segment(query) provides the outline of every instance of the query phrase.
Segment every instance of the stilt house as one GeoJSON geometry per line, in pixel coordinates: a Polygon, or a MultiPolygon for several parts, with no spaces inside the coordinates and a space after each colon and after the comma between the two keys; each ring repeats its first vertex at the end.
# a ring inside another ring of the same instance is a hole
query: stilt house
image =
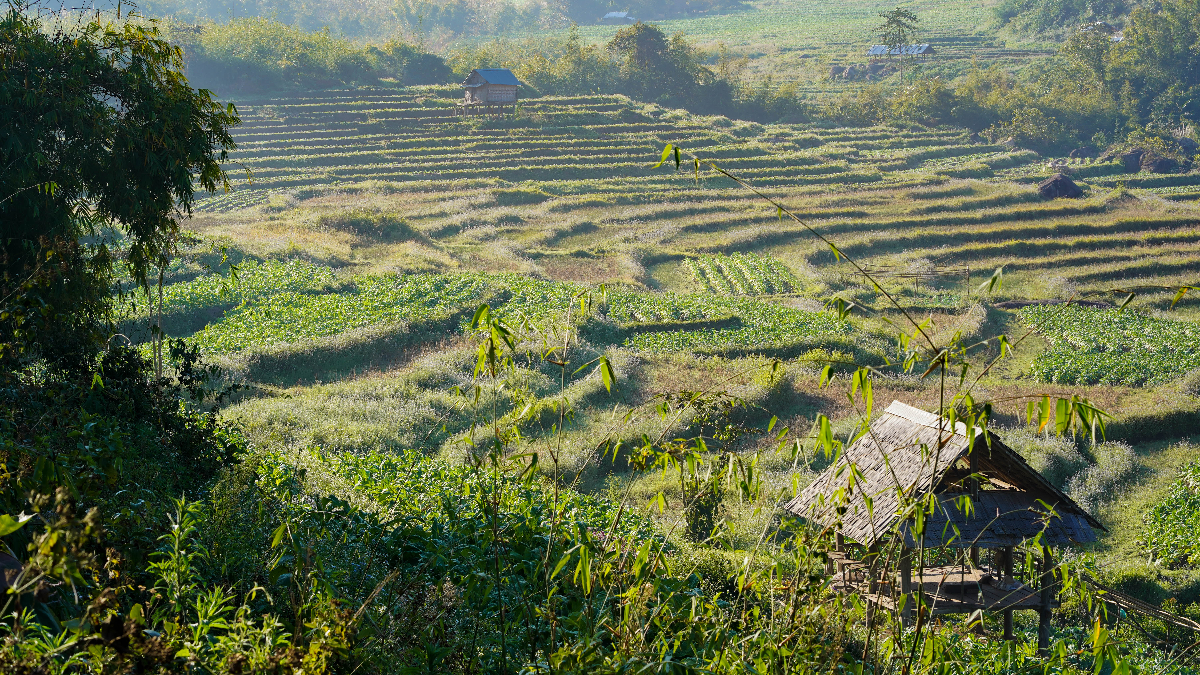
{"type": "Polygon", "coordinates": [[[839,458],[785,508],[790,512],[836,532],[838,551],[834,555],[837,590],[858,592],[876,610],[901,612],[901,619],[908,621],[915,606],[931,615],[1003,611],[1005,639],[1011,639],[1013,610],[1036,610],[1040,613],[1039,648],[1048,647],[1050,611],[1058,605],[1051,556],[1044,555],[1035,578],[1014,578],[1014,548],[1040,534],[1044,547],[1069,547],[1096,541],[1094,529],[1105,529],[1096,519],[1044,478],[994,433],[974,429],[969,439],[965,425],[895,401],[871,425],[867,433],[844,449],[839,458]],[[916,519],[899,514],[902,495],[920,498],[934,494],[933,513],[924,517],[924,528],[917,528],[916,519]],[[952,565],[925,566],[917,553],[937,549],[955,554],[952,565]],[[852,488],[847,490],[850,463],[860,474],[852,488]],[[980,560],[980,550],[993,552],[986,567],[980,560]],[[900,553],[888,559],[879,552],[892,549],[900,553]]]}
{"type": "Polygon", "coordinates": [[[465,91],[462,103],[464,113],[473,112],[490,113],[508,107],[514,107],[518,99],[518,89],[522,84],[508,68],[480,68],[472,71],[463,83],[465,91]]]}

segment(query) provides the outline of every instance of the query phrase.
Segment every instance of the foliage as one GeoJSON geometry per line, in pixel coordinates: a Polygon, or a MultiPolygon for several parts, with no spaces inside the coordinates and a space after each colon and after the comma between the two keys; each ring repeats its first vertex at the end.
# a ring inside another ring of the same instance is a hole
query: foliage
{"type": "Polygon", "coordinates": [[[383,323],[406,323],[445,314],[465,306],[482,295],[485,287],[481,280],[468,277],[415,275],[407,277],[366,276],[357,278],[352,289],[339,293],[311,294],[289,290],[275,293],[251,304],[243,304],[229,313],[219,322],[206,327],[194,336],[194,341],[205,353],[216,354],[232,353],[249,347],[292,342],[332,335],[368,325],[383,323]]]}
{"type": "Polygon", "coordinates": [[[171,40],[182,47],[188,63],[188,77],[198,85],[216,89],[227,95],[236,92],[264,92],[293,88],[310,88],[340,84],[377,82],[382,78],[393,78],[403,84],[445,84],[452,76],[442,59],[417,46],[391,40],[380,46],[359,46],[324,29],[312,32],[270,18],[256,17],[231,19],[224,23],[208,23],[197,26],[168,24],[171,40]]]}
{"type": "Polygon", "coordinates": [[[1009,26],[1020,32],[1050,32],[1057,31],[1084,23],[1115,19],[1128,14],[1132,4],[1122,0],[1102,0],[1096,1],[1074,0],[1003,0],[993,8],[998,25],[1009,26]]]}
{"type": "Polygon", "coordinates": [[[239,122],[233,107],[217,105],[209,93],[191,89],[182,75],[180,54],[153,29],[130,24],[118,27],[86,23],[74,29],[48,33],[18,4],[11,4],[0,19],[0,125],[5,142],[0,149],[0,274],[0,292],[8,305],[0,326],[1,359],[13,359],[26,347],[64,367],[86,370],[100,326],[107,320],[108,278],[114,265],[113,238],[123,237],[123,259],[134,278],[144,286],[151,268],[170,252],[179,233],[175,209],[189,214],[194,200],[194,183],[211,192],[225,182],[221,165],[234,145],[227,129],[239,122]]]}
{"type": "Polygon", "coordinates": [[[1041,381],[1074,384],[1113,384],[1138,385],[1158,383],[1186,372],[1200,365],[1200,327],[1195,322],[1152,317],[1128,310],[1033,305],[1020,310],[1021,317],[1028,325],[1050,341],[1051,348],[1035,357],[1031,373],[1041,381]]]}
{"type": "Polygon", "coordinates": [[[571,29],[565,38],[521,42],[501,41],[455,49],[447,58],[457,75],[464,77],[474,67],[507,66],[534,91],[542,95],[623,94],[642,101],[662,102],[702,113],[716,113],[738,118],[766,121],[780,119],[807,119],[811,112],[795,84],[776,84],[770,80],[754,83],[745,82],[737,59],[722,49],[714,68],[704,64],[707,56],[680,33],[669,36],[653,24],[637,23],[620,29],[605,45],[585,45],[577,29],[571,29]]]}
{"type": "Polygon", "coordinates": [[[1194,462],[1181,469],[1179,479],[1171,486],[1167,495],[1159,501],[1144,515],[1145,527],[1141,543],[1147,548],[1148,556],[1152,561],[1171,567],[1186,565],[1193,566],[1200,564],[1200,497],[1200,462],[1194,462]]]}
{"type": "Polygon", "coordinates": [[[687,259],[686,264],[696,280],[712,292],[731,295],[757,295],[789,293],[797,288],[795,276],[782,263],[771,257],[753,253],[736,253],[729,255],[709,255],[687,259]]]}

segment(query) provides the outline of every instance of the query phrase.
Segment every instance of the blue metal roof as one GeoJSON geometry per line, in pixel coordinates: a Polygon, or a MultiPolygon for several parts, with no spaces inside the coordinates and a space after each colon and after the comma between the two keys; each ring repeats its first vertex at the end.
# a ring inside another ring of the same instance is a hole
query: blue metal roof
{"type": "Polygon", "coordinates": [[[521,86],[523,85],[508,68],[480,68],[472,71],[473,73],[477,73],[489,84],[512,85],[521,86]]]}
{"type": "Polygon", "coordinates": [[[869,48],[867,52],[867,56],[904,55],[927,55],[936,53],[931,45],[927,43],[921,44],[906,45],[901,48],[882,45],[875,45],[869,48]]]}

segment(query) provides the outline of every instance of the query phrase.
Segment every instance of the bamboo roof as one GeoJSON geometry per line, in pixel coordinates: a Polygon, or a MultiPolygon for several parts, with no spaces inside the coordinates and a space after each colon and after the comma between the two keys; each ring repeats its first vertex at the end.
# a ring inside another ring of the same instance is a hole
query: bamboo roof
{"type": "MultiPolygon", "coordinates": [[[[867,433],[846,448],[832,464],[784,508],[826,527],[836,527],[845,537],[868,546],[881,540],[896,528],[902,495],[922,497],[934,492],[937,497],[933,513],[925,516],[925,545],[963,548],[971,546],[994,547],[1014,545],[1042,533],[1042,542],[1052,545],[1072,545],[1095,541],[1094,529],[1104,526],[1043,477],[994,433],[974,429],[968,441],[966,426],[916,408],[894,401],[871,425],[867,433]],[[973,453],[977,472],[984,476],[984,484],[968,509],[965,483],[973,453]],[[839,517],[838,504],[845,508],[839,517]]],[[[916,546],[911,519],[898,528],[909,546],[916,546]]]]}

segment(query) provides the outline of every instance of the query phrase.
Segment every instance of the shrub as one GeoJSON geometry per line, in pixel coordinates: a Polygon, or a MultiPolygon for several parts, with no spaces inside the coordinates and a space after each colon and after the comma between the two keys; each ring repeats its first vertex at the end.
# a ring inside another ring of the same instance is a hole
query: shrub
{"type": "Polygon", "coordinates": [[[429,239],[409,224],[406,219],[390,214],[368,209],[354,209],[331,214],[323,214],[316,219],[317,229],[340,231],[363,237],[379,239],[388,241],[423,240],[429,239]]]}
{"type": "Polygon", "coordinates": [[[553,198],[553,196],[539,189],[534,188],[495,189],[491,193],[496,204],[500,206],[517,206],[539,204],[553,198]]]}
{"type": "Polygon", "coordinates": [[[1138,472],[1136,456],[1131,446],[1124,442],[1113,441],[1099,443],[1091,449],[1096,463],[1087,467],[1074,476],[1066,485],[1066,492],[1079,504],[1086,509],[1093,511],[1119,497],[1122,490],[1138,472]]]}

